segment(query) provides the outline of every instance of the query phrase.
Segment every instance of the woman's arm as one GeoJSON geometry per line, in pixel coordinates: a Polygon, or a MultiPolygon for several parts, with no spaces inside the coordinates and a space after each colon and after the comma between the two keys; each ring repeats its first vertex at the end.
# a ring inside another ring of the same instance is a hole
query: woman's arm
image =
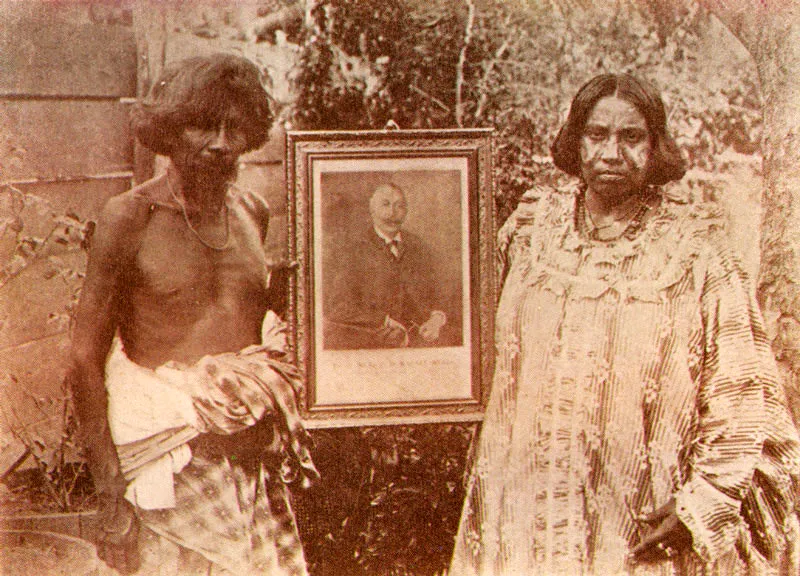
{"type": "Polygon", "coordinates": [[[522,195],[516,208],[499,229],[496,238],[496,255],[495,260],[497,280],[498,295],[502,292],[502,288],[510,270],[514,259],[519,256],[519,252],[529,248],[531,233],[534,227],[535,215],[541,198],[548,193],[545,189],[535,188],[522,195]]]}
{"type": "MultiPolygon", "coordinates": [[[[752,286],[737,259],[729,249],[711,244],[708,256],[701,259],[704,270],[695,269],[698,279],[702,279],[703,346],[699,388],[696,400],[697,424],[690,456],[690,476],[675,496],[677,517],[692,531],[694,550],[707,560],[712,560],[733,546],[742,528],[741,507],[762,454],[772,408],[768,405],[779,387],[776,367],[752,286]]],[[[788,432],[797,440],[794,428],[788,432]]],[[[785,411],[785,405],[778,408],[785,411]]]]}

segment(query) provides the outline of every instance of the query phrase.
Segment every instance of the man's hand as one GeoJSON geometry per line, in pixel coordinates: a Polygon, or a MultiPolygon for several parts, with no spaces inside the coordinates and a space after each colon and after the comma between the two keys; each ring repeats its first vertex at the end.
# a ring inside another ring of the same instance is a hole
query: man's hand
{"type": "Polygon", "coordinates": [[[381,340],[391,347],[408,347],[409,341],[408,331],[403,324],[387,315],[383,324],[378,333],[381,340]]]}
{"type": "Polygon", "coordinates": [[[677,516],[675,499],[671,498],[666,504],[654,512],[641,517],[640,521],[648,525],[651,529],[631,552],[632,559],[636,562],[650,563],[665,561],[692,548],[692,534],[677,516]]]}
{"type": "Polygon", "coordinates": [[[439,338],[441,329],[446,324],[446,315],[440,311],[432,311],[428,320],[423,323],[419,328],[419,332],[420,336],[424,341],[429,343],[437,341],[439,338]]]}
{"type": "Polygon", "coordinates": [[[122,573],[132,573],[139,569],[140,562],[138,538],[140,529],[139,522],[132,505],[120,495],[111,496],[101,495],[100,499],[99,526],[96,545],[98,557],[111,567],[122,573]]]}

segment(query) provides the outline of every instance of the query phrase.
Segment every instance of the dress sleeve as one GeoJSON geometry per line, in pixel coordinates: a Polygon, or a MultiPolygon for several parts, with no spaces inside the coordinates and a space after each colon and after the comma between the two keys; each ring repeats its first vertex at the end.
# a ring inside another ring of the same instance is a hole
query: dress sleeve
{"type": "Polygon", "coordinates": [[[495,261],[497,278],[500,285],[503,283],[509,267],[509,254],[511,242],[514,235],[516,214],[516,210],[508,218],[500,228],[497,234],[496,245],[496,253],[495,261]]]}
{"type": "Polygon", "coordinates": [[[495,261],[498,286],[502,287],[518,249],[523,246],[527,248],[530,244],[530,238],[534,222],[539,200],[545,192],[536,188],[523,195],[514,211],[499,229],[496,240],[496,254],[495,261]]]}
{"type": "MultiPolygon", "coordinates": [[[[696,402],[697,422],[690,457],[689,479],[676,494],[677,512],[681,520],[692,532],[695,552],[707,561],[712,561],[731,548],[746,528],[741,512],[743,503],[751,487],[755,471],[761,462],[771,420],[778,414],[788,414],[778,383],[776,368],[752,286],[735,257],[728,250],[711,248],[695,268],[696,280],[703,283],[701,301],[703,328],[700,380],[696,402]]],[[[797,438],[793,425],[784,431],[796,454],[797,438]]]]}

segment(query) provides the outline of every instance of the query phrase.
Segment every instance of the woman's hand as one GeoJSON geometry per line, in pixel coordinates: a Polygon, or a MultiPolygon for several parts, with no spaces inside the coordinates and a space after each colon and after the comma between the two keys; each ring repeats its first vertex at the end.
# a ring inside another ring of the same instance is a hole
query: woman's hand
{"type": "Polygon", "coordinates": [[[692,534],[677,515],[675,499],[671,497],[668,502],[653,513],[642,516],[639,520],[650,528],[639,544],[632,549],[631,555],[634,562],[650,563],[664,561],[692,548],[692,534]]]}

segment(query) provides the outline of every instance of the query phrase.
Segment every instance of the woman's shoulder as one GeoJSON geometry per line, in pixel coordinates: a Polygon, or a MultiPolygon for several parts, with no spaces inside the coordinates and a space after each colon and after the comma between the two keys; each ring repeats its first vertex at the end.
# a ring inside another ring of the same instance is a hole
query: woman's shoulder
{"type": "Polygon", "coordinates": [[[714,244],[724,241],[725,236],[726,222],[724,211],[720,206],[709,202],[690,202],[665,196],[662,200],[661,208],[653,220],[653,232],[656,237],[669,232],[679,236],[690,236],[700,242],[714,244]]]}
{"type": "Polygon", "coordinates": [[[575,198],[580,191],[577,185],[568,184],[561,186],[538,185],[528,190],[521,196],[515,209],[506,222],[507,226],[518,228],[542,219],[552,214],[571,214],[574,207],[575,198]]]}
{"type": "MultiPolygon", "coordinates": [[[[665,198],[662,212],[663,218],[666,222],[664,237],[669,239],[666,244],[673,245],[673,256],[683,259],[687,265],[696,266],[701,265],[706,271],[724,275],[732,273],[742,274],[743,268],[741,258],[732,243],[727,228],[727,220],[723,208],[711,202],[677,202],[665,198]]],[[[660,222],[655,222],[653,236],[658,239],[660,222]]]]}

